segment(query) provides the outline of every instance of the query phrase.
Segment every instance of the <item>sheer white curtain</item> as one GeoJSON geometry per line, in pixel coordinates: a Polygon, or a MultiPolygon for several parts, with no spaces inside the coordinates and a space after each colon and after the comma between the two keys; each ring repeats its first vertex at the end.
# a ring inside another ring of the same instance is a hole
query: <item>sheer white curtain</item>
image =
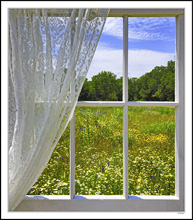
{"type": "Polygon", "coordinates": [[[58,141],[65,129],[72,115],[80,92],[93,56],[105,22],[109,9],[11,9],[9,11],[9,210],[14,210],[22,200],[26,194],[36,181],[47,164],[58,141]]]}

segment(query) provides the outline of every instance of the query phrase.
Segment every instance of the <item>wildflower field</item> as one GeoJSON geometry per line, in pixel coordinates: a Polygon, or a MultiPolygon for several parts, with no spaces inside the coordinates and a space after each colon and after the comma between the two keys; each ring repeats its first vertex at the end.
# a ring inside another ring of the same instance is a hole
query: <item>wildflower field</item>
{"type": "MultiPolygon", "coordinates": [[[[75,113],[75,122],[76,120],[75,130],[75,195],[123,195],[123,109],[119,107],[105,107],[101,108],[95,107],[90,108],[82,107],[77,107],[75,113]]],[[[175,195],[175,109],[164,107],[129,107],[128,119],[128,155],[129,195],[175,195]]],[[[30,195],[69,195],[70,150],[70,127],[69,124],[57,145],[48,164],[37,181],[28,193],[30,195]]]]}

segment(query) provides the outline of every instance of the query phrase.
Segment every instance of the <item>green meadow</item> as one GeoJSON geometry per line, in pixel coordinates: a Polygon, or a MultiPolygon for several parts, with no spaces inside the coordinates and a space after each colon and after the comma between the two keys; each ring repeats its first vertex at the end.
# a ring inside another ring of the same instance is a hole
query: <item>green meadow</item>
{"type": "MultiPolygon", "coordinates": [[[[82,107],[77,107],[75,113],[75,174],[75,195],[123,195],[123,109],[119,107],[94,107],[90,108],[82,107]]],[[[175,109],[166,107],[129,107],[128,120],[128,175],[129,195],[175,195],[175,109]]],[[[70,128],[69,124],[66,130],[60,139],[46,167],[37,181],[28,193],[28,195],[69,195],[70,150],[70,128]]]]}

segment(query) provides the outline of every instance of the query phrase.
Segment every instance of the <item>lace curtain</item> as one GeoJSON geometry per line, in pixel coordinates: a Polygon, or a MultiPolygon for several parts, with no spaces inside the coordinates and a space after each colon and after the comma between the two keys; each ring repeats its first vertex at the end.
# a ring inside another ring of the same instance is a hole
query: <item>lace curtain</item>
{"type": "Polygon", "coordinates": [[[9,12],[9,210],[14,210],[22,200],[26,194],[36,181],[47,164],[58,141],[72,116],[89,67],[109,11],[108,9],[21,9],[10,9],[9,12]]]}

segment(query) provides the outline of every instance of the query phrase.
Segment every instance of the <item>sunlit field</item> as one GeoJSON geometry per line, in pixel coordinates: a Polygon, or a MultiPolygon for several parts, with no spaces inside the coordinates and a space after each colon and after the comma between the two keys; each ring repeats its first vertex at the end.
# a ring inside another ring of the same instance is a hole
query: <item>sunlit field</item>
{"type": "MultiPolygon", "coordinates": [[[[75,129],[75,195],[123,195],[123,143],[123,109],[119,107],[88,108],[82,107],[77,107],[75,113],[75,118],[76,122],[75,129]]],[[[175,195],[175,149],[174,145],[175,141],[175,109],[163,107],[129,107],[128,136],[128,153],[129,195],[175,195]]],[[[57,145],[48,164],[43,172],[28,194],[31,195],[69,195],[70,147],[70,135],[69,128],[69,124],[57,145]]]]}
{"type": "Polygon", "coordinates": [[[132,195],[175,195],[175,124],[175,109],[171,108],[161,107],[152,108],[148,107],[138,107],[134,108],[129,108],[129,144],[128,151],[129,163],[129,194],[132,195]]]}

